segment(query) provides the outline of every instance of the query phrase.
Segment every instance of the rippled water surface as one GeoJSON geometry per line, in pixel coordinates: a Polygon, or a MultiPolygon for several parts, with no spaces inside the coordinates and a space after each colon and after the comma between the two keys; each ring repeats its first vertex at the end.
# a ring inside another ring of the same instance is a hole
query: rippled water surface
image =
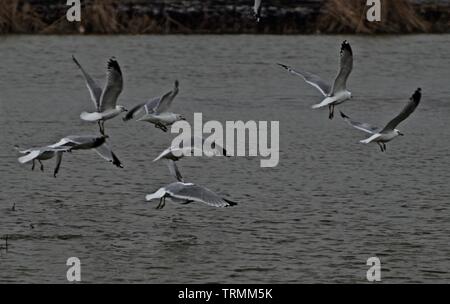
{"type": "Polygon", "coordinates": [[[365,282],[368,258],[374,256],[381,258],[383,282],[450,282],[450,143],[450,53],[450,36],[422,36],[350,37],[338,36],[222,36],[0,37],[1,68],[0,73],[0,238],[9,235],[9,250],[0,252],[0,282],[66,282],[66,258],[74,256],[81,258],[83,282],[216,283],[259,283],[365,282]],[[172,181],[164,164],[150,161],[172,141],[169,135],[143,123],[124,123],[120,118],[107,122],[107,128],[114,150],[124,164],[125,169],[118,169],[86,150],[64,156],[60,177],[52,178],[53,160],[46,162],[45,173],[17,163],[14,145],[35,146],[51,143],[66,135],[96,133],[96,126],[82,122],[78,115],[92,106],[82,78],[71,60],[71,54],[76,54],[87,70],[103,81],[105,61],[112,54],[120,60],[125,76],[125,89],[119,103],[129,106],[170,89],[175,78],[181,81],[180,93],[172,108],[192,121],[194,112],[202,112],[205,120],[280,120],[280,162],[278,167],[260,169],[259,158],[189,158],[179,164],[187,180],[203,185],[239,203],[238,207],[220,210],[196,204],[185,206],[169,204],[162,210],[155,210],[156,203],[145,203],[145,195],[172,181]],[[348,127],[339,117],[329,122],[326,111],[312,111],[310,106],[321,99],[315,90],[276,66],[277,61],[312,70],[330,80],[336,73],[339,45],[343,39],[349,39],[355,50],[355,69],[349,81],[355,99],[339,107],[347,114],[382,126],[399,112],[417,87],[423,88],[423,101],[415,114],[399,128],[407,135],[388,144],[388,153],[382,154],[376,145],[364,146],[357,143],[366,135],[348,127]]]}

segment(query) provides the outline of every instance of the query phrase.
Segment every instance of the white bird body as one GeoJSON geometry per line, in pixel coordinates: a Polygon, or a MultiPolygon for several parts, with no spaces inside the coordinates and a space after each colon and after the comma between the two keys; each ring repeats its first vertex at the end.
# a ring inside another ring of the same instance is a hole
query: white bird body
{"type": "Polygon", "coordinates": [[[352,93],[347,90],[343,91],[341,91],[332,96],[328,96],[319,104],[312,106],[313,109],[318,109],[324,107],[326,107],[332,105],[338,105],[346,101],[347,100],[351,99],[352,93]]]}
{"type": "Polygon", "coordinates": [[[106,110],[103,112],[94,112],[90,113],[86,112],[81,113],[80,118],[85,121],[91,122],[104,121],[109,120],[119,115],[124,112],[124,110],[123,106],[117,106],[113,109],[106,110]]]}
{"type": "Polygon", "coordinates": [[[147,114],[146,114],[139,119],[137,120],[139,121],[143,121],[151,123],[157,125],[159,124],[167,127],[180,120],[182,120],[182,116],[181,115],[169,112],[164,112],[160,114],[155,113],[147,114]]]}
{"type": "Polygon", "coordinates": [[[395,130],[384,133],[378,133],[373,135],[367,139],[359,141],[364,144],[368,144],[373,142],[378,143],[386,143],[391,141],[395,138],[399,136],[401,134],[398,130],[395,130]]]}

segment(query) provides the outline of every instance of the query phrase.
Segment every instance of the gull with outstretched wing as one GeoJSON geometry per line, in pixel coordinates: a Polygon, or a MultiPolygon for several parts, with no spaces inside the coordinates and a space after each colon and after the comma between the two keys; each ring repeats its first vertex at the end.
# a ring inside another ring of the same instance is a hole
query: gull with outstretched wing
{"type": "Polygon", "coordinates": [[[352,96],[351,92],[347,90],[347,81],[353,69],[353,52],[351,46],[348,41],[344,41],[341,46],[340,57],[340,69],[332,85],[323,80],[318,76],[309,72],[297,69],[293,69],[292,67],[282,64],[277,64],[292,74],[302,77],[304,81],[311,85],[320,91],[320,92],[325,98],[322,102],[313,106],[312,109],[317,109],[325,107],[329,107],[329,118],[333,120],[334,114],[334,107],[350,99],[352,96]]]}
{"type": "Polygon", "coordinates": [[[104,87],[102,90],[100,87],[84,69],[75,57],[74,55],[72,58],[75,63],[82,73],[83,77],[85,78],[86,84],[95,107],[95,112],[90,113],[86,112],[81,113],[80,118],[85,121],[92,122],[98,122],[101,134],[104,135],[105,131],[104,124],[106,120],[109,120],[128,110],[123,106],[117,105],[117,101],[123,89],[123,77],[121,69],[116,59],[113,57],[107,62],[107,69],[106,82],[104,87]]]}
{"type": "Polygon", "coordinates": [[[419,87],[412,96],[410,100],[401,113],[393,119],[383,128],[378,128],[370,125],[366,123],[361,123],[353,120],[342,112],[341,113],[342,118],[350,125],[355,128],[371,135],[369,138],[360,141],[361,143],[368,144],[373,142],[378,144],[380,147],[382,152],[385,152],[387,148],[386,143],[389,142],[398,136],[402,136],[405,135],[395,128],[410,116],[416,109],[420,103],[422,95],[422,91],[419,87]]]}
{"type": "Polygon", "coordinates": [[[167,133],[169,126],[180,120],[186,120],[182,115],[170,112],[169,113],[169,109],[172,105],[173,101],[178,94],[179,90],[179,82],[175,80],[174,88],[170,91],[161,96],[153,98],[148,101],[144,103],[139,104],[132,108],[123,119],[124,121],[128,121],[132,119],[137,115],[143,111],[146,113],[136,121],[145,121],[154,124],[156,128],[158,128],[167,133]]]}

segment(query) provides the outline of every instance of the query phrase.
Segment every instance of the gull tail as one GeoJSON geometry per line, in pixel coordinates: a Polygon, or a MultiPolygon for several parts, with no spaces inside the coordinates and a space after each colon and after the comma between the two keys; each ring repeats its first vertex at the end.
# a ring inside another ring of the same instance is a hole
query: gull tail
{"type": "Polygon", "coordinates": [[[166,193],[165,189],[163,188],[162,188],[155,192],[156,193],[146,195],[146,197],[145,197],[147,201],[150,201],[154,199],[159,199],[163,197],[166,193]]]}
{"type": "Polygon", "coordinates": [[[326,98],[320,103],[312,106],[312,109],[317,109],[322,108],[328,106],[334,102],[333,98],[330,98],[328,97],[326,98]]]}
{"type": "Polygon", "coordinates": [[[40,152],[38,151],[33,151],[28,154],[22,157],[18,158],[19,163],[24,164],[33,160],[39,156],[40,152]]]}
{"type": "Polygon", "coordinates": [[[94,112],[94,113],[83,112],[80,114],[80,118],[85,121],[94,122],[102,119],[102,115],[99,113],[94,112]]]}
{"type": "Polygon", "coordinates": [[[360,143],[364,144],[368,144],[372,142],[377,139],[377,138],[381,136],[381,134],[376,134],[372,136],[371,137],[364,140],[361,140],[360,143]]]}

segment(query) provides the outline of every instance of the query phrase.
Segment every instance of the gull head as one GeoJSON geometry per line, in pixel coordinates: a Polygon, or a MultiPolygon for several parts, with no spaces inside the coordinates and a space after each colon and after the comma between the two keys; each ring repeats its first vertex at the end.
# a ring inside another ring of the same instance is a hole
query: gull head
{"type": "Polygon", "coordinates": [[[128,112],[128,111],[124,106],[118,105],[116,106],[116,110],[117,110],[121,112],[128,112]]]}
{"type": "Polygon", "coordinates": [[[399,136],[404,136],[404,134],[398,130],[396,129],[393,131],[399,136]]]}
{"type": "Polygon", "coordinates": [[[183,115],[177,114],[176,116],[177,120],[187,121],[186,120],[186,119],[183,115]]]}

